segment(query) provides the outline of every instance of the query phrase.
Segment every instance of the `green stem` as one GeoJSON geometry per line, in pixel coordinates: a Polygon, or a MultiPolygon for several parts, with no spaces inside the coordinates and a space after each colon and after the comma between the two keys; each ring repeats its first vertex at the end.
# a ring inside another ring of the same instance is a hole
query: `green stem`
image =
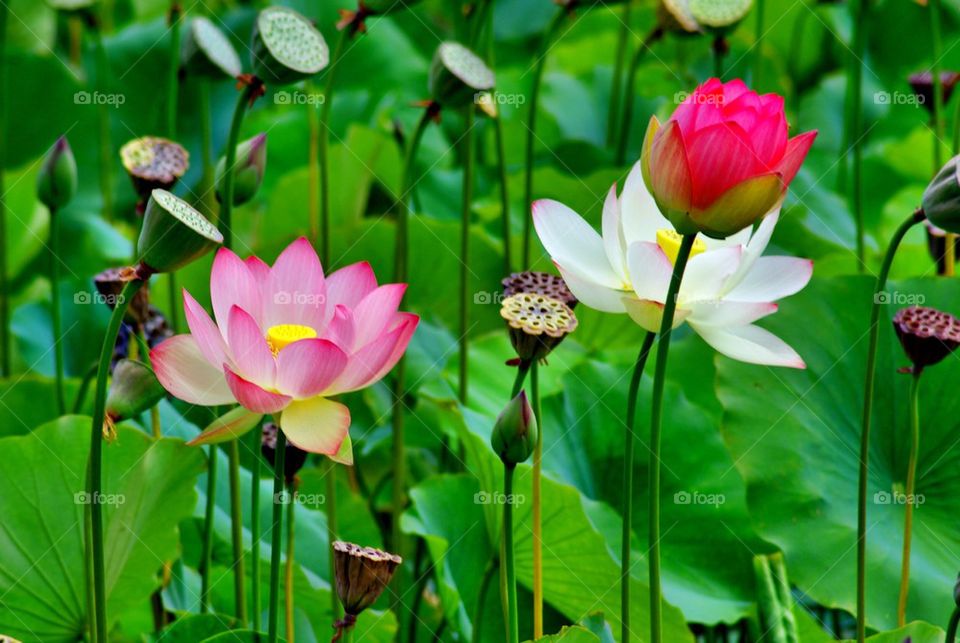
{"type": "Polygon", "coordinates": [[[260,490],[262,427],[262,422],[251,434],[249,447],[253,456],[251,475],[251,536],[252,540],[251,551],[251,572],[252,602],[251,609],[253,630],[259,632],[261,623],[260,568],[260,490]]]}
{"type": "Polygon", "coordinates": [[[942,165],[942,142],[944,135],[944,124],[942,115],[943,103],[943,87],[941,75],[942,40],[941,17],[941,0],[929,0],[929,10],[931,25],[931,38],[933,61],[932,65],[934,138],[933,153],[933,173],[938,172],[942,165]]]}
{"type": "Polygon", "coordinates": [[[240,481],[240,458],[239,443],[236,439],[229,442],[227,447],[229,467],[230,504],[231,516],[231,532],[233,559],[235,614],[240,623],[246,626],[247,620],[245,586],[245,573],[243,539],[242,500],[242,493],[240,481]]]}
{"type": "Polygon", "coordinates": [[[460,296],[459,319],[459,398],[461,404],[466,405],[468,401],[468,348],[469,315],[470,239],[470,217],[473,192],[474,154],[474,107],[472,103],[466,110],[466,131],[463,137],[463,171],[460,243],[460,296]]]}
{"type": "Polygon", "coordinates": [[[534,638],[537,639],[543,636],[543,582],[542,559],[542,506],[541,485],[543,438],[544,427],[543,425],[540,398],[538,362],[533,361],[530,374],[533,412],[539,428],[538,437],[533,456],[533,469],[532,490],[533,502],[532,513],[533,525],[532,529],[533,561],[533,602],[534,638]]]}
{"type": "Polygon", "coordinates": [[[0,3],[0,54],[0,376],[8,377],[11,373],[11,349],[9,321],[10,307],[10,291],[8,278],[7,217],[7,211],[4,182],[4,168],[6,161],[6,125],[7,119],[6,98],[6,37],[9,8],[8,3],[0,3]]]}
{"type": "Polygon", "coordinates": [[[511,393],[511,399],[517,396],[520,392],[523,386],[523,383],[531,367],[531,362],[520,362],[511,393]]]}
{"type": "Polygon", "coordinates": [[[505,497],[503,517],[504,567],[506,576],[507,592],[507,619],[508,643],[519,643],[519,624],[517,598],[516,575],[514,557],[513,526],[513,504],[510,500],[513,493],[513,485],[515,465],[504,464],[504,491],[505,497]]]}
{"type": "Polygon", "coordinates": [[[207,613],[211,611],[210,596],[210,570],[212,559],[212,552],[214,540],[214,523],[216,503],[217,475],[218,470],[217,463],[217,445],[210,445],[208,449],[208,460],[205,510],[201,570],[201,613],[207,613]]]}
{"type": "Polygon", "coordinates": [[[320,174],[320,201],[321,205],[320,220],[321,252],[321,261],[326,268],[329,264],[331,252],[330,233],[329,161],[329,123],[334,86],[335,70],[338,63],[348,36],[348,32],[352,33],[352,29],[348,27],[340,32],[326,71],[326,82],[323,96],[318,133],[318,154],[320,174]]]}
{"type": "Polygon", "coordinates": [[[166,131],[169,138],[175,141],[177,132],[177,114],[179,87],[179,78],[181,39],[182,11],[177,0],[172,0],[168,16],[171,35],[167,75],[166,131]]]}
{"type": "Polygon", "coordinates": [[[650,624],[651,630],[650,643],[661,643],[662,637],[661,628],[662,612],[660,566],[660,458],[663,397],[667,362],[673,323],[676,301],[683,275],[696,235],[696,233],[684,235],[678,252],[663,309],[663,315],[658,336],[657,359],[655,367],[652,398],[652,411],[650,433],[651,452],[649,470],[649,545],[650,624]]]}
{"type": "Polygon", "coordinates": [[[179,311],[180,305],[177,290],[177,281],[175,271],[172,271],[167,274],[169,318],[171,327],[174,333],[177,333],[179,326],[179,311]]]}
{"type": "Polygon", "coordinates": [[[51,208],[50,214],[49,244],[50,248],[50,262],[51,312],[52,316],[55,364],[55,378],[57,406],[59,415],[65,414],[66,408],[64,389],[64,364],[61,305],[58,285],[60,281],[60,233],[59,218],[56,209],[51,208]]]}
{"type": "Polygon", "coordinates": [[[853,157],[852,170],[852,180],[849,189],[849,197],[856,227],[856,250],[860,272],[864,270],[865,250],[865,236],[862,206],[862,143],[861,138],[863,114],[861,102],[863,78],[863,65],[862,60],[865,48],[866,27],[865,23],[869,0],[853,0],[851,4],[853,15],[853,40],[849,58],[850,71],[848,77],[849,89],[847,93],[847,104],[845,112],[844,147],[841,151],[842,164],[846,163],[847,146],[852,146],[853,157]]]}
{"type": "MultiPolygon", "coordinates": [[[[100,100],[98,107],[99,157],[99,178],[104,220],[111,221],[113,216],[113,164],[109,111],[110,107],[105,100],[100,100]]],[[[95,48],[97,82],[98,90],[103,94],[107,94],[109,90],[107,79],[109,72],[109,62],[103,42],[101,31],[102,19],[101,24],[95,26],[91,29],[94,40],[95,48]]],[[[106,7],[102,7],[101,12],[106,12],[106,7]]]]}
{"type": "Polygon", "coordinates": [[[225,158],[225,173],[223,177],[223,190],[221,196],[220,212],[218,222],[218,227],[224,238],[224,247],[230,249],[232,245],[231,213],[233,205],[234,183],[234,167],[236,163],[236,150],[243,117],[255,87],[253,82],[244,86],[244,88],[239,94],[233,115],[226,145],[225,158]]]}
{"type": "Polygon", "coordinates": [[[269,643],[277,643],[278,637],[279,602],[280,584],[280,566],[282,549],[283,521],[283,505],[280,500],[284,493],[284,482],[286,439],[285,435],[278,426],[274,459],[274,492],[271,535],[271,555],[268,636],[269,643]]]}
{"type": "Polygon", "coordinates": [[[621,640],[628,643],[631,637],[630,622],[630,573],[633,495],[633,466],[636,437],[634,430],[638,392],[646,362],[656,337],[656,333],[647,331],[636,360],[628,392],[624,439],[622,531],[621,552],[621,640]]]}
{"type": "Polygon", "coordinates": [[[960,624],[960,606],[954,609],[951,615],[946,633],[945,642],[948,643],[955,643],[956,635],[958,628],[958,624],[960,624]]]}
{"type": "Polygon", "coordinates": [[[112,313],[104,338],[99,359],[91,428],[90,475],[88,482],[87,496],[91,509],[91,531],[94,585],[95,624],[99,640],[105,641],[108,633],[106,608],[103,523],[102,506],[100,502],[102,495],[102,448],[108,373],[118,332],[129,303],[146,281],[134,280],[126,283],[112,313]]]}
{"type": "Polygon", "coordinates": [[[866,593],[866,536],[869,442],[875,378],[876,357],[879,337],[879,318],[881,305],[885,300],[882,295],[896,251],[906,234],[912,226],[924,220],[922,211],[918,210],[902,223],[895,232],[887,248],[876,283],[870,317],[868,351],[867,356],[859,459],[858,498],[857,578],[857,642],[863,643],[865,639],[866,623],[865,601],[866,593]]]}
{"type": "Polygon", "coordinates": [[[633,1],[626,0],[622,9],[621,23],[618,32],[617,47],[616,47],[607,120],[606,145],[611,146],[616,136],[616,127],[619,111],[622,88],[623,69],[626,57],[633,1]]]}
{"type": "Polygon", "coordinates": [[[723,59],[727,45],[725,38],[721,35],[717,35],[714,41],[713,48],[714,76],[722,81],[724,72],[723,59]]]}
{"type": "Polygon", "coordinates": [[[215,190],[214,182],[213,131],[210,81],[204,78],[200,78],[198,87],[201,131],[202,176],[201,181],[202,188],[201,199],[203,207],[202,212],[212,220],[215,220],[215,209],[213,205],[215,190]]]}
{"type": "Polygon", "coordinates": [[[410,207],[410,194],[413,188],[413,176],[416,157],[424,134],[431,118],[430,109],[425,109],[418,123],[406,150],[400,193],[397,199],[397,223],[394,274],[395,281],[405,282],[408,274],[408,257],[409,219],[412,214],[410,207]]]}
{"type": "Polygon", "coordinates": [[[645,37],[641,44],[635,51],[631,59],[627,74],[624,109],[616,153],[616,165],[624,165],[627,147],[630,137],[635,97],[634,87],[637,73],[645,53],[649,50],[653,43],[660,39],[663,33],[662,29],[658,27],[645,37]]]}
{"type": "Polygon", "coordinates": [[[766,0],[757,0],[756,5],[755,42],[753,47],[754,55],[753,89],[759,92],[761,81],[761,76],[763,60],[762,49],[765,21],[765,8],[766,0]]]}
{"type": "MultiPolygon", "coordinates": [[[[537,106],[548,49],[556,36],[566,16],[566,10],[561,8],[554,17],[544,33],[535,58],[529,105],[526,125],[525,185],[523,207],[528,208],[532,202],[534,153],[535,149],[537,106]]],[[[522,268],[527,269],[530,263],[531,217],[525,215],[523,229],[522,268]]]]}
{"type": "Polygon", "coordinates": [[[495,572],[499,566],[496,559],[493,559],[488,562],[483,575],[478,593],[477,602],[473,616],[472,624],[473,630],[471,640],[475,643],[482,641],[482,625],[485,619],[483,615],[483,609],[487,592],[491,581],[495,572]]]}
{"type": "Polygon", "coordinates": [[[509,275],[512,271],[511,244],[511,221],[508,188],[508,177],[505,153],[503,126],[499,113],[493,120],[494,124],[499,182],[504,260],[504,276],[509,275]]]}
{"type": "MultiPolygon", "coordinates": [[[[331,582],[334,580],[335,560],[333,544],[338,538],[338,531],[336,501],[336,485],[337,463],[330,459],[327,464],[325,505],[326,511],[328,542],[328,557],[329,571],[331,582]]],[[[341,606],[336,592],[331,592],[331,608],[332,620],[335,622],[341,618],[341,606]]]]}
{"type": "MultiPolygon", "coordinates": [[[[95,589],[92,546],[92,515],[90,505],[84,505],[84,565],[86,592],[86,605],[88,613],[89,640],[94,643],[99,641],[96,628],[96,620],[92,615],[96,614],[95,589]]],[[[86,485],[90,485],[89,478],[90,472],[88,464],[86,485]]]]}
{"type": "Polygon", "coordinates": [[[905,506],[904,533],[901,566],[901,574],[897,614],[898,627],[903,627],[906,623],[906,614],[909,586],[910,562],[917,459],[919,446],[919,388],[921,371],[915,368],[912,379],[909,397],[910,426],[911,430],[911,444],[908,465],[905,494],[905,506]]]}
{"type": "Polygon", "coordinates": [[[291,484],[291,496],[290,501],[287,505],[287,545],[284,582],[285,590],[285,638],[289,641],[295,641],[293,576],[295,555],[295,527],[296,487],[295,482],[291,484]]]}

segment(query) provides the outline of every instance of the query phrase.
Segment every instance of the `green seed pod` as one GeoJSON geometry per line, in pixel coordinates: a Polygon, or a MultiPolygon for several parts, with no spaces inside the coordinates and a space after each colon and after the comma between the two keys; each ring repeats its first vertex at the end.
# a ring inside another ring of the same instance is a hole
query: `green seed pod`
{"type": "MultiPolygon", "coordinates": [[[[266,159],[266,134],[262,133],[237,145],[234,179],[233,206],[238,206],[247,202],[255,196],[262,181],[265,169],[266,159]]],[[[225,174],[226,162],[225,157],[221,157],[216,169],[216,194],[218,201],[222,203],[222,183],[225,174]]]]}
{"type": "Polygon", "coordinates": [[[429,79],[429,90],[433,99],[444,107],[461,107],[477,100],[480,94],[493,88],[495,81],[494,74],[478,56],[461,44],[454,42],[444,42],[438,47],[432,62],[429,79]]]}
{"type": "Polygon", "coordinates": [[[536,418],[523,390],[517,396],[510,401],[501,413],[496,422],[491,437],[491,446],[495,452],[505,464],[516,465],[528,459],[533,452],[538,440],[539,433],[536,418]]]}
{"type": "Polygon", "coordinates": [[[122,359],[115,365],[106,404],[106,414],[115,422],[125,420],[136,416],[150,408],[160,401],[165,396],[165,391],[152,370],[144,363],[128,359],[122,359]]]}
{"type": "Polygon", "coordinates": [[[950,233],[960,233],[960,167],[958,163],[959,156],[955,156],[944,165],[928,185],[923,194],[922,201],[923,212],[932,224],[950,233]]]}
{"type": "Polygon", "coordinates": [[[692,35],[702,33],[702,27],[691,14],[690,7],[690,0],[661,0],[657,7],[657,21],[664,30],[674,34],[683,35],[692,35]]]}
{"type": "Polygon", "coordinates": [[[689,0],[689,11],[694,20],[702,27],[712,31],[726,32],[736,26],[746,15],[752,7],[753,0],[689,0]]]}
{"type": "Polygon", "coordinates": [[[192,19],[185,34],[181,50],[182,64],[189,74],[217,79],[225,75],[234,78],[243,73],[240,58],[227,36],[208,19],[202,16],[198,16],[192,19]]]}
{"type": "Polygon", "coordinates": [[[265,83],[283,85],[290,84],[314,75],[326,67],[329,61],[329,49],[322,35],[307,18],[295,11],[284,7],[269,7],[260,12],[254,26],[252,45],[252,57],[254,74],[265,83]]]}
{"type": "Polygon", "coordinates": [[[187,203],[165,190],[154,189],[146,206],[140,235],[137,244],[137,252],[141,262],[149,272],[167,272],[174,271],[205,254],[224,241],[221,233],[201,214],[187,203]]]}
{"type": "Polygon", "coordinates": [[[39,172],[37,179],[37,197],[52,212],[67,205],[76,193],[77,185],[77,166],[71,149],[65,137],[61,136],[48,153],[39,172]]]}

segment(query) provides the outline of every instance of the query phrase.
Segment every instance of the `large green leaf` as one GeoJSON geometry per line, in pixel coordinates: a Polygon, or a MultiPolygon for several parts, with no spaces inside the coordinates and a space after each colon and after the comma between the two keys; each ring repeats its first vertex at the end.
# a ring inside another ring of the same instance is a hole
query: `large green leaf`
{"type": "MultiPolygon", "coordinates": [[[[5,597],[0,606],[0,631],[24,640],[75,641],[84,634],[87,616],[84,544],[85,485],[89,447],[90,418],[82,416],[68,416],[37,428],[30,435],[0,439],[4,457],[0,463],[0,514],[3,518],[0,534],[0,593],[5,597]]],[[[174,439],[154,441],[136,429],[120,426],[117,441],[104,446],[104,474],[103,483],[106,588],[108,614],[114,618],[128,608],[146,601],[159,582],[157,572],[165,561],[178,557],[178,522],[192,513],[196,502],[194,486],[203,465],[203,454],[174,439]]]]}

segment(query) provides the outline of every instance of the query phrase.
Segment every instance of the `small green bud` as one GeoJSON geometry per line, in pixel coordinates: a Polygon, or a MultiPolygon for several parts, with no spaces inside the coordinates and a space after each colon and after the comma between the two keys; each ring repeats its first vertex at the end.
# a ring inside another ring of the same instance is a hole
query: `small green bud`
{"type": "Polygon", "coordinates": [[[493,72],[477,55],[461,44],[454,42],[444,42],[438,47],[432,62],[429,79],[429,90],[433,99],[444,107],[463,107],[472,101],[479,102],[483,92],[489,91],[494,87],[495,77],[493,72]]]}
{"type": "MultiPolygon", "coordinates": [[[[233,206],[238,206],[247,202],[255,196],[261,184],[265,170],[266,158],[266,134],[262,133],[237,145],[234,178],[233,206]]],[[[216,194],[218,201],[222,203],[222,182],[224,178],[226,165],[226,157],[221,157],[216,169],[216,194]]]]}
{"type": "Polygon", "coordinates": [[[285,7],[275,6],[266,8],[259,13],[255,22],[251,49],[254,74],[266,84],[287,85],[312,76],[326,67],[329,61],[329,49],[322,35],[307,18],[295,11],[285,7]]]}
{"type": "Polygon", "coordinates": [[[928,185],[923,194],[922,201],[922,208],[925,215],[932,224],[950,233],[960,233],[960,173],[959,156],[955,156],[944,165],[928,185]]]}
{"type": "Polygon", "coordinates": [[[223,237],[216,227],[194,208],[166,190],[154,189],[145,208],[143,223],[137,245],[137,254],[146,273],[174,271],[205,254],[223,242],[223,237]]]}
{"type": "Polygon", "coordinates": [[[128,359],[122,359],[115,365],[106,404],[106,414],[115,422],[125,420],[136,416],[158,403],[165,396],[165,391],[152,370],[144,363],[128,359]]]}
{"type": "Polygon", "coordinates": [[[526,461],[533,452],[538,440],[539,433],[536,418],[523,390],[509,402],[496,421],[491,437],[491,446],[495,452],[505,464],[514,465],[526,461]]]}
{"type": "Polygon", "coordinates": [[[77,169],[76,162],[68,142],[65,136],[61,136],[52,147],[45,158],[37,179],[37,191],[38,199],[52,212],[67,205],[76,193],[77,185],[77,169]]]}

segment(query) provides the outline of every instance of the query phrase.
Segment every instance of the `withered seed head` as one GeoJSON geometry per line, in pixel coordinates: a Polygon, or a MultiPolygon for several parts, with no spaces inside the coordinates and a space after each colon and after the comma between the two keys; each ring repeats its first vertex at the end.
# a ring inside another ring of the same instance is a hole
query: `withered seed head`
{"type": "Polygon", "coordinates": [[[913,363],[912,373],[919,373],[923,368],[940,362],[960,345],[960,322],[952,315],[932,308],[916,306],[899,310],[894,317],[893,322],[894,328],[906,354],[913,363]]]}
{"type": "Polygon", "coordinates": [[[374,603],[391,580],[396,569],[402,562],[402,557],[373,548],[340,541],[333,542],[336,589],[337,593],[347,615],[355,617],[374,603]]]}
{"type": "Polygon", "coordinates": [[[512,274],[501,281],[504,298],[523,293],[537,293],[561,301],[571,309],[575,308],[578,301],[569,289],[562,277],[545,272],[525,271],[512,274]]]}
{"type": "MultiPolygon", "coordinates": [[[[305,465],[308,456],[307,452],[300,449],[289,442],[286,443],[284,463],[285,477],[288,483],[292,482],[301,468],[305,465]]],[[[272,422],[266,422],[263,426],[261,445],[261,452],[265,460],[272,466],[275,457],[278,427],[272,422]]]]}
{"type": "MultiPolygon", "coordinates": [[[[118,302],[123,289],[129,278],[130,270],[126,268],[110,268],[94,276],[94,285],[102,300],[112,310],[118,302]]],[[[137,291],[128,307],[126,315],[128,319],[139,325],[147,321],[149,314],[149,297],[147,283],[137,291]]]]}
{"type": "Polygon", "coordinates": [[[500,315],[508,323],[511,341],[522,363],[531,363],[535,360],[542,360],[571,332],[577,328],[578,321],[572,310],[560,300],[536,293],[521,293],[504,298],[501,306],[500,315]]]}
{"type": "Polygon", "coordinates": [[[135,190],[139,197],[138,212],[142,213],[143,207],[152,190],[158,188],[169,190],[186,172],[189,167],[189,153],[184,147],[173,141],[159,137],[148,136],[131,140],[121,147],[120,154],[123,166],[131,178],[135,190]]]}

